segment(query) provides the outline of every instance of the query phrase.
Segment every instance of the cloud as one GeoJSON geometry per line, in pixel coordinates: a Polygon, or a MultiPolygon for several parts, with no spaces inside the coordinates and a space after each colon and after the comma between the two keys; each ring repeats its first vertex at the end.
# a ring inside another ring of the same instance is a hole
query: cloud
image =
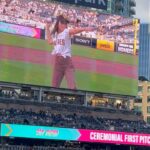
{"type": "Polygon", "coordinates": [[[140,19],[142,23],[150,23],[150,1],[148,0],[135,0],[136,2],[136,13],[135,17],[140,19]]]}

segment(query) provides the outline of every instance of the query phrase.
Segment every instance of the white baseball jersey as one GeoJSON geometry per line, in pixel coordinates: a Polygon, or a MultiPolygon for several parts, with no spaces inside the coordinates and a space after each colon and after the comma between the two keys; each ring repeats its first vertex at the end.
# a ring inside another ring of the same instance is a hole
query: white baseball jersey
{"type": "Polygon", "coordinates": [[[64,31],[56,35],[55,42],[56,43],[52,52],[52,54],[59,54],[65,58],[68,56],[71,57],[71,38],[69,34],[69,29],[65,29],[64,31]]]}

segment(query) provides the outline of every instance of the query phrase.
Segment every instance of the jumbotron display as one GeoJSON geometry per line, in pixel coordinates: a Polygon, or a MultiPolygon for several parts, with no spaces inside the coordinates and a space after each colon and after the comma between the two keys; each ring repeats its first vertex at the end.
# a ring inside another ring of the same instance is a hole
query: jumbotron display
{"type": "Polygon", "coordinates": [[[9,1],[6,8],[2,1],[0,3],[0,20],[6,31],[0,30],[0,67],[1,65],[0,74],[0,81],[5,82],[20,83],[25,84],[45,86],[68,89],[99,92],[135,96],[137,93],[137,82],[138,46],[139,42],[138,40],[139,22],[137,19],[125,18],[121,16],[104,14],[89,9],[75,7],[70,5],[70,6],[60,3],[55,3],[49,2],[16,0],[14,1],[9,1]],[[47,31],[52,32],[58,20],[59,23],[58,28],[58,33],[56,32],[50,37],[53,39],[54,45],[49,44],[47,40],[47,31]],[[32,28],[32,35],[27,32],[23,29],[29,29],[32,28]],[[46,28],[46,24],[49,24],[49,29],[46,28]],[[38,28],[39,34],[35,33],[38,28]],[[60,32],[63,27],[64,31],[60,32]],[[41,31],[43,35],[39,35],[41,31]]]}

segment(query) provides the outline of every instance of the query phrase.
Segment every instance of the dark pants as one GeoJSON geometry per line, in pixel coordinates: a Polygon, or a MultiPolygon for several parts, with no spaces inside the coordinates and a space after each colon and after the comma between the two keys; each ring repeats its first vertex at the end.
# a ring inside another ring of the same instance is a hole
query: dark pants
{"type": "Polygon", "coordinates": [[[74,72],[74,67],[72,61],[73,60],[69,57],[68,56],[65,58],[62,56],[58,55],[54,55],[54,65],[52,79],[52,86],[54,87],[58,87],[56,88],[60,87],[60,85],[62,81],[64,76],[65,76],[66,80],[67,80],[67,84],[69,89],[76,89],[75,80],[74,74],[75,70],[74,72]]]}

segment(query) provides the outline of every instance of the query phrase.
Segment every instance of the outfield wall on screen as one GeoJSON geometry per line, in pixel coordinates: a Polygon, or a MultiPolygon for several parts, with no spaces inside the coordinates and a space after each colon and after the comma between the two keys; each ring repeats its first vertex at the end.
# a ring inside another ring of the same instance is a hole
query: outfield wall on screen
{"type": "Polygon", "coordinates": [[[40,139],[59,140],[71,141],[90,142],[103,143],[114,144],[129,145],[133,145],[150,146],[150,134],[139,134],[135,133],[117,132],[110,131],[94,130],[75,129],[67,128],[62,128],[43,126],[31,126],[27,125],[9,124],[1,124],[1,131],[0,136],[7,137],[29,138],[40,139]]]}

